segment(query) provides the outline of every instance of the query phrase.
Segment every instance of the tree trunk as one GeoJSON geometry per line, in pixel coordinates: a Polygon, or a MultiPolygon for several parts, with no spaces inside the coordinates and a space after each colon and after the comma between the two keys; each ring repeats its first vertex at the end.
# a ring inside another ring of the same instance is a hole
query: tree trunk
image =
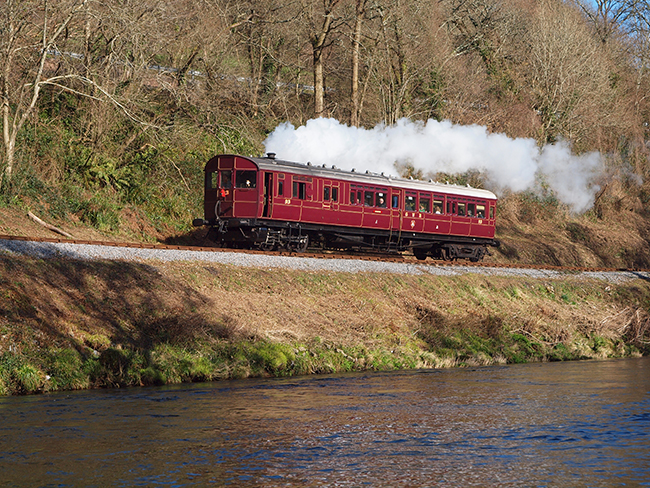
{"type": "Polygon", "coordinates": [[[321,117],[325,115],[324,100],[324,79],[323,58],[328,36],[332,30],[334,17],[333,10],[339,0],[324,0],[324,12],[322,24],[318,32],[312,34],[311,41],[313,52],[314,93],[314,111],[315,117],[321,117]]]}
{"type": "Polygon", "coordinates": [[[350,122],[351,126],[359,126],[360,107],[359,96],[359,65],[362,21],[365,10],[365,0],[357,0],[356,5],[356,9],[354,30],[352,42],[352,68],[351,91],[351,99],[352,105],[350,122]]]}
{"type": "Polygon", "coordinates": [[[324,88],[323,65],[323,54],[322,49],[314,51],[313,59],[314,81],[314,112],[316,117],[322,117],[324,114],[324,88]]]}

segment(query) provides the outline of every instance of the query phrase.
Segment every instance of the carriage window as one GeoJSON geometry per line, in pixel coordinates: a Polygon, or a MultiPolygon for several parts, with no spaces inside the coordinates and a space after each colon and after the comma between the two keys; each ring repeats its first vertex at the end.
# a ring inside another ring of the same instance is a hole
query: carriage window
{"type": "Polygon", "coordinates": [[[362,203],[362,193],[361,191],[357,191],[357,202],[360,206],[362,203]]]}
{"type": "Polygon", "coordinates": [[[470,203],[467,206],[467,216],[470,217],[474,217],[476,216],[475,205],[476,204],[470,203]]]}
{"type": "Polygon", "coordinates": [[[485,206],[483,205],[477,205],[476,207],[477,217],[480,218],[480,219],[485,218],[485,206]]]}
{"type": "Polygon", "coordinates": [[[421,196],[420,201],[419,208],[419,212],[428,213],[430,212],[430,199],[428,198],[422,198],[421,196]]]}
{"type": "Polygon", "coordinates": [[[408,211],[415,211],[416,205],[416,197],[407,195],[405,199],[405,210],[408,211]]]}
{"type": "Polygon", "coordinates": [[[366,191],[365,194],[364,205],[367,206],[373,206],[374,194],[374,193],[370,191],[366,191]]]}
{"type": "Polygon", "coordinates": [[[284,195],[283,188],[283,181],[279,181],[278,184],[278,196],[282,196],[284,195]]]}
{"type": "Polygon", "coordinates": [[[232,187],[232,171],[228,170],[220,171],[221,175],[221,182],[220,186],[221,188],[228,189],[232,187]]]}
{"type": "Polygon", "coordinates": [[[256,178],[257,174],[256,171],[236,171],[236,188],[256,188],[256,178]]]}
{"type": "Polygon", "coordinates": [[[356,205],[356,193],[355,191],[351,191],[350,194],[350,204],[354,205],[355,203],[356,205]]]}
{"type": "Polygon", "coordinates": [[[387,206],[385,193],[379,191],[376,195],[376,199],[375,206],[381,208],[386,208],[387,206]]]}
{"type": "Polygon", "coordinates": [[[296,198],[302,199],[306,199],[306,184],[307,183],[294,181],[293,184],[293,197],[296,198]]]}
{"type": "Polygon", "coordinates": [[[434,200],[433,206],[433,210],[435,214],[442,214],[443,210],[443,201],[439,200],[434,200]]]}
{"type": "Polygon", "coordinates": [[[461,216],[465,216],[465,203],[458,203],[458,210],[457,215],[461,216]]]}
{"type": "Polygon", "coordinates": [[[338,188],[334,187],[332,189],[332,201],[337,202],[338,200],[338,188]]]}
{"type": "Polygon", "coordinates": [[[494,219],[495,209],[492,205],[490,208],[490,217],[489,217],[490,219],[494,219]]]}
{"type": "Polygon", "coordinates": [[[399,196],[397,195],[393,195],[392,198],[392,208],[398,208],[399,206],[399,196]]]}
{"type": "Polygon", "coordinates": [[[325,201],[329,201],[330,199],[330,187],[324,187],[323,200],[325,201]]]}

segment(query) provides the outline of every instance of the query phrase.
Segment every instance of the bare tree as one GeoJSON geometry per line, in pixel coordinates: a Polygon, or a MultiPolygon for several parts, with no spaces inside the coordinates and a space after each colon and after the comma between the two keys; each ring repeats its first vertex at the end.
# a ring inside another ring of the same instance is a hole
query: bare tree
{"type": "Polygon", "coordinates": [[[352,37],[352,58],[351,62],[352,66],[351,87],[351,115],[350,122],[352,126],[358,126],[361,107],[359,91],[359,71],[360,55],[362,36],[362,25],[366,15],[369,0],[355,0],[355,10],[354,23],[352,37]]]}
{"type": "Polygon", "coordinates": [[[446,25],[455,40],[456,46],[456,54],[462,54],[474,51],[483,57],[487,56],[491,47],[492,37],[494,32],[502,21],[501,2],[493,0],[442,0],[447,12],[446,25]]]}
{"type": "Polygon", "coordinates": [[[580,0],[575,0],[575,2],[580,8],[586,17],[593,25],[596,34],[602,43],[606,43],[615,31],[620,29],[634,10],[635,0],[592,0],[588,1],[580,0]]]}
{"type": "Polygon", "coordinates": [[[435,20],[436,2],[421,1],[412,3],[401,0],[387,0],[377,6],[377,32],[371,60],[373,89],[377,93],[381,110],[381,120],[388,124],[392,124],[402,117],[410,117],[419,118],[422,113],[430,112],[422,106],[428,102],[417,93],[423,83],[427,83],[438,61],[436,54],[436,46],[438,26],[435,20]]]}
{"type": "Polygon", "coordinates": [[[577,142],[586,135],[587,125],[596,114],[603,113],[603,109],[611,98],[611,92],[608,66],[602,61],[607,58],[599,50],[599,46],[575,11],[558,0],[544,0],[540,3],[536,23],[530,35],[530,43],[529,76],[535,99],[535,107],[542,122],[541,140],[545,142],[553,141],[558,135],[577,142]]]}
{"type": "Polygon", "coordinates": [[[325,115],[324,94],[324,55],[326,50],[332,43],[331,34],[345,22],[345,18],[336,12],[340,0],[320,0],[320,8],[315,7],[314,2],[310,2],[303,0],[303,14],[308,24],[309,34],[309,38],[312,49],[313,72],[314,86],[314,116],[319,117],[325,115]]]}
{"type": "Polygon", "coordinates": [[[382,10],[380,14],[381,20],[381,30],[383,50],[389,65],[387,72],[387,83],[382,85],[385,119],[385,123],[394,124],[403,114],[402,110],[407,93],[409,78],[409,68],[406,57],[406,48],[402,28],[401,6],[398,0],[391,10],[382,10]]]}
{"type": "Polygon", "coordinates": [[[267,107],[271,104],[280,80],[281,71],[285,67],[294,68],[299,61],[299,53],[300,49],[295,46],[297,37],[291,33],[296,30],[295,22],[301,13],[294,3],[274,0],[257,1],[252,0],[238,4],[236,13],[230,28],[237,33],[239,41],[245,50],[246,62],[249,71],[250,105],[253,116],[257,116],[263,104],[267,107]]]}
{"type": "Polygon", "coordinates": [[[85,7],[88,0],[77,0],[51,3],[47,1],[6,0],[2,21],[0,45],[0,88],[2,95],[2,119],[5,168],[0,179],[0,186],[11,179],[14,168],[17,136],[36,106],[42,89],[46,85],[59,85],[79,76],[71,72],[47,76],[46,63],[49,57],[62,55],[57,43],[67,34],[72,21],[85,7]]]}
{"type": "MultiPolygon", "coordinates": [[[[629,10],[629,14],[626,19],[625,28],[631,61],[636,73],[635,88],[635,113],[640,114],[647,102],[649,90],[647,86],[648,80],[648,73],[650,69],[650,2],[647,0],[630,0],[627,4],[629,10]]],[[[646,126],[650,117],[646,115],[646,126]]]]}

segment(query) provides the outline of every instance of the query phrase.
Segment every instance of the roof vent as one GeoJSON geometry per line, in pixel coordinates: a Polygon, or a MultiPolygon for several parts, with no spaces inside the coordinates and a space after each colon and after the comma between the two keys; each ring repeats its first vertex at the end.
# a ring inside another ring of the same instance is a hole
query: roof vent
{"type": "Polygon", "coordinates": [[[307,166],[311,166],[312,165],[311,162],[307,162],[307,166]]]}
{"type": "Polygon", "coordinates": [[[270,153],[267,153],[267,158],[270,159],[275,159],[276,157],[276,153],[272,152],[268,152],[270,153]]]}
{"type": "Polygon", "coordinates": [[[353,174],[355,172],[355,168],[352,168],[351,171],[353,174]]]}

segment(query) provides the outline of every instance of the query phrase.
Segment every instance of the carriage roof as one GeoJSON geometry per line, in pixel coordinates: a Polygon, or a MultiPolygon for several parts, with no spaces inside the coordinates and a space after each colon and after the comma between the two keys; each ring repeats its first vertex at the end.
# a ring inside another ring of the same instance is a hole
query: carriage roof
{"type": "Polygon", "coordinates": [[[495,194],[487,190],[461,186],[452,184],[403,178],[390,175],[380,174],[367,171],[359,172],[343,170],[333,166],[306,164],[281,160],[269,156],[265,157],[246,157],[262,170],[273,171],[279,171],[321,178],[346,180],[351,183],[393,187],[410,190],[428,191],[447,194],[452,194],[461,196],[496,200],[495,194]]]}

